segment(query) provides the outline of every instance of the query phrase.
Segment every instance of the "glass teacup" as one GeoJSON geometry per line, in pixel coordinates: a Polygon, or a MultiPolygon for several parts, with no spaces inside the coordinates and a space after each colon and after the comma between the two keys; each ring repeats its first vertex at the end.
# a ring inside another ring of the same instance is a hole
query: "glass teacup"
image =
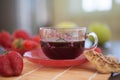
{"type": "Polygon", "coordinates": [[[97,46],[98,40],[98,39],[95,33],[94,32],[86,33],[86,27],[72,28],[62,28],[46,27],[41,27],[40,30],[40,34],[41,44],[40,42],[41,48],[42,50],[47,57],[53,59],[74,59],[82,54],[85,49],[85,40],[86,40],[88,36],[93,36],[94,40],[94,44],[90,47],[93,48],[95,48],[97,46]]]}

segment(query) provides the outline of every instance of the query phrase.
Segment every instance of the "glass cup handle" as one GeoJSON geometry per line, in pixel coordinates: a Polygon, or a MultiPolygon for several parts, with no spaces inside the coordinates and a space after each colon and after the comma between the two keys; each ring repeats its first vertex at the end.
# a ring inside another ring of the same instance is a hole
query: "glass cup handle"
{"type": "Polygon", "coordinates": [[[91,36],[94,38],[94,42],[92,46],[89,48],[84,48],[88,50],[88,49],[92,49],[96,48],[98,43],[98,39],[97,35],[93,32],[91,32],[89,33],[86,34],[87,39],[90,35],[91,36]]]}

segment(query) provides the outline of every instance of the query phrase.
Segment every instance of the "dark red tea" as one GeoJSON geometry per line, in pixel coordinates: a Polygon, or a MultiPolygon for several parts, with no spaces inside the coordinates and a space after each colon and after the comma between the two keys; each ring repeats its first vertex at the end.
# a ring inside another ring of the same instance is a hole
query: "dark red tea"
{"type": "Polygon", "coordinates": [[[82,54],[82,53],[84,49],[84,41],[80,41],[68,42],[47,42],[41,41],[41,47],[46,56],[52,59],[73,59],[77,57],[81,54],[82,54]]]}

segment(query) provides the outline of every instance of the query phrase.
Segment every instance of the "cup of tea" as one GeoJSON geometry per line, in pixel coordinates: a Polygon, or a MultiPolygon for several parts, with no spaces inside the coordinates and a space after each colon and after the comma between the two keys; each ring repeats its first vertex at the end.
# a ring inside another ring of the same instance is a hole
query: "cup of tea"
{"type": "Polygon", "coordinates": [[[94,32],[86,33],[86,27],[70,28],[63,28],[47,27],[41,27],[40,30],[40,35],[41,43],[40,41],[41,48],[43,52],[48,58],[53,59],[59,59],[57,60],[64,59],[74,59],[81,55],[86,48],[85,47],[85,40],[89,37],[87,36],[92,36],[94,39],[94,43],[91,47],[91,48],[95,48],[97,46],[98,40],[98,39],[95,33],[94,32]]]}

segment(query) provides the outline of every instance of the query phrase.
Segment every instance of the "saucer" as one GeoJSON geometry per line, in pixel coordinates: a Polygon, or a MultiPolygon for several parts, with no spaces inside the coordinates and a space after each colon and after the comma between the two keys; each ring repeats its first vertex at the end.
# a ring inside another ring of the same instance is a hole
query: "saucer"
{"type": "Polygon", "coordinates": [[[54,67],[66,67],[78,65],[85,63],[87,60],[84,56],[85,55],[80,55],[80,56],[74,59],[59,60],[57,60],[51,59],[45,56],[41,49],[35,49],[37,50],[33,50],[26,52],[25,51],[24,57],[28,60],[33,63],[35,63],[39,65],[49,66],[54,67]]]}

